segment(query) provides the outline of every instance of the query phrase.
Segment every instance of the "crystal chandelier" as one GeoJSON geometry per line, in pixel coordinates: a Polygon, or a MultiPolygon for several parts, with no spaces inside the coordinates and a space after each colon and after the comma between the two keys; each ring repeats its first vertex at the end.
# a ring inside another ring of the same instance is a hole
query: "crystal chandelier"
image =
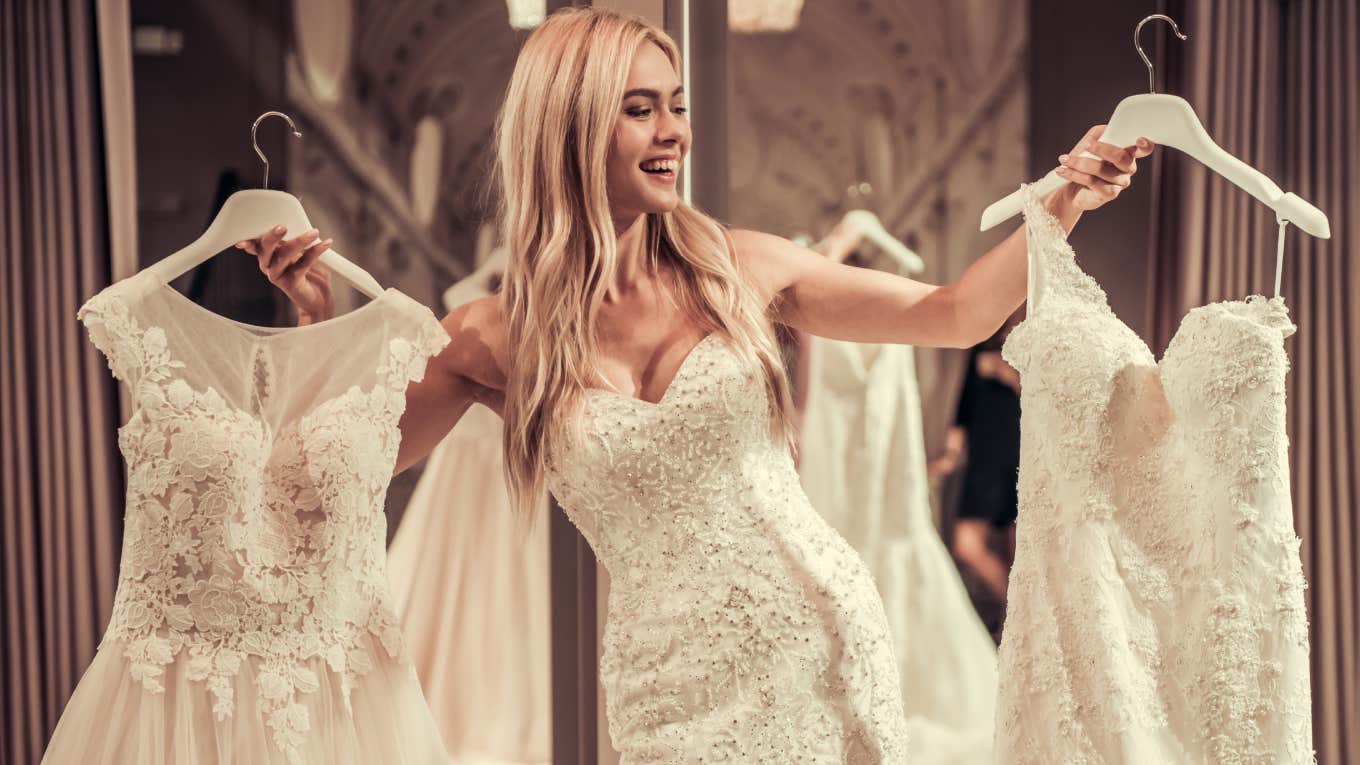
{"type": "Polygon", "coordinates": [[[729,29],[739,32],[786,32],[796,28],[804,0],[729,0],[729,29]]]}

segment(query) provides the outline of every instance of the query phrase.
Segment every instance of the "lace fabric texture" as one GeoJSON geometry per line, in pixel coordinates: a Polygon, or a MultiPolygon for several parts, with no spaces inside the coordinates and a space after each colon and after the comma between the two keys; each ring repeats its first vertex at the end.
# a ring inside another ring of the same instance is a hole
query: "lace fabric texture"
{"type": "Polygon", "coordinates": [[[1025,210],[1033,292],[1027,319],[1011,333],[1003,353],[1022,375],[1022,447],[1016,553],[1000,660],[997,757],[1007,763],[1304,763],[1312,761],[1308,646],[1302,572],[1291,507],[1285,423],[1285,380],[1288,364],[1282,340],[1295,331],[1282,300],[1257,297],[1202,306],[1187,314],[1161,361],[1111,312],[1102,289],[1080,268],[1061,228],[1027,187],[1025,210]]]}
{"type": "Polygon", "coordinates": [[[589,391],[576,415],[578,436],[551,445],[549,487],[609,571],[611,585],[600,670],[613,743],[626,763],[901,763],[907,761],[905,714],[882,600],[862,559],[812,508],[802,490],[788,448],[772,439],[768,398],[761,378],[717,335],[710,335],[691,350],[659,404],[600,390],[589,391]]]}
{"type": "Polygon", "coordinates": [[[372,762],[429,762],[445,758],[404,649],[387,590],[383,502],[397,454],[407,384],[422,377],[427,362],[449,339],[430,312],[394,289],[350,313],[316,325],[278,329],[239,324],[202,309],[145,271],[91,297],[78,315],[130,394],[134,410],[118,435],[128,472],[123,550],[113,614],[96,658],[72,697],[46,753],[50,762],[372,762]],[[104,738],[86,735],[91,728],[106,731],[104,738]]]}

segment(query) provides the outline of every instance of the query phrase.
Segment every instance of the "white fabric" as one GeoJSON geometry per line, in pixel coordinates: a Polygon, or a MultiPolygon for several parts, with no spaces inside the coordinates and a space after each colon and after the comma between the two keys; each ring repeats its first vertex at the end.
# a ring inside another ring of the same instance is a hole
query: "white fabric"
{"type": "Polygon", "coordinates": [[[658,404],[602,390],[588,391],[572,422],[577,436],[550,444],[549,486],[609,573],[611,585],[600,674],[606,698],[610,734],[624,764],[684,762],[875,764],[907,761],[905,718],[883,603],[861,558],[813,509],[801,489],[788,446],[772,437],[769,399],[755,363],[742,360],[718,335],[709,335],[691,351],[658,404]]]}
{"type": "Polygon", "coordinates": [[[961,578],[936,529],[930,504],[919,394],[914,365],[914,349],[909,346],[847,343],[813,336],[809,348],[809,388],[801,441],[800,468],[802,483],[813,506],[862,554],[879,587],[891,629],[907,714],[913,723],[912,762],[991,763],[997,679],[996,648],[969,599],[961,578]]]}
{"type": "Polygon", "coordinates": [[[539,505],[531,525],[512,508],[504,479],[501,419],[486,407],[474,406],[432,453],[388,551],[388,573],[410,654],[448,750],[460,763],[543,763],[551,757],[549,560],[546,503],[539,505]]]}
{"type": "Polygon", "coordinates": [[[1027,186],[1025,208],[1029,251],[1039,287],[1026,319],[1009,335],[1004,356],[1022,374],[1022,454],[1017,548],[1000,659],[998,757],[1004,763],[1298,763],[1312,761],[1307,631],[1302,576],[1290,500],[1285,423],[1285,379],[1288,363],[1281,341],[1294,331],[1282,300],[1257,298],[1211,304],[1189,312],[1159,363],[1144,342],[1112,314],[1100,286],[1079,269],[1061,227],[1027,186]]]}
{"type": "Polygon", "coordinates": [[[75,763],[429,763],[447,758],[402,644],[385,577],[383,501],[397,455],[407,384],[422,377],[427,362],[449,339],[430,312],[393,289],[353,312],[312,326],[265,329],[230,321],[194,304],[146,271],[102,290],[79,314],[115,375],[129,386],[134,410],[118,436],[128,470],[124,543],[113,616],[99,650],[58,722],[44,762],[75,763]]]}

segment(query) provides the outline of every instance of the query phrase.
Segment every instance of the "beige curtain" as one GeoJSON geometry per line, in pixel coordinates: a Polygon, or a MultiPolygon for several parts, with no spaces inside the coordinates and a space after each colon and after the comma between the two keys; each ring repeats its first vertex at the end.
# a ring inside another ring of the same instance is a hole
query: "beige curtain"
{"type": "MultiPolygon", "coordinates": [[[[1360,463],[1360,250],[1360,5],[1353,0],[1184,0],[1164,5],[1191,38],[1182,44],[1162,34],[1167,90],[1187,97],[1219,144],[1321,208],[1331,219],[1332,239],[1320,240],[1288,228],[1282,290],[1299,330],[1286,346],[1292,363],[1287,397],[1293,494],[1307,580],[1313,663],[1315,744],[1320,763],[1360,763],[1360,516],[1360,463]]],[[[1159,199],[1153,257],[1155,266],[1152,313],[1158,347],[1165,347],[1186,309],[1203,303],[1273,290],[1277,230],[1272,211],[1192,161],[1162,151],[1157,176],[1159,199]]]]}
{"type": "Polygon", "coordinates": [[[80,0],[6,0],[0,4],[0,317],[0,492],[4,502],[0,528],[3,622],[0,638],[0,710],[4,717],[0,762],[36,763],[71,691],[92,656],[112,606],[121,523],[122,467],[116,451],[117,403],[115,385],[74,318],[81,301],[109,282],[109,244],[94,5],[80,0]]]}

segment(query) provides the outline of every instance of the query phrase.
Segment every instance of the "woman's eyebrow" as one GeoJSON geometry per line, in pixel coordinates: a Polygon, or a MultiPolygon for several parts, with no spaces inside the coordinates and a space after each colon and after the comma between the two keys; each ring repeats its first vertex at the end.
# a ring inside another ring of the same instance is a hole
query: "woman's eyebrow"
{"type": "MultiPolygon", "coordinates": [[[[660,92],[656,90],[647,88],[638,88],[627,91],[623,96],[625,98],[636,96],[641,96],[656,100],[660,99],[660,92]]],[[[672,94],[673,97],[683,94],[685,88],[681,87],[677,87],[672,94]]]]}

